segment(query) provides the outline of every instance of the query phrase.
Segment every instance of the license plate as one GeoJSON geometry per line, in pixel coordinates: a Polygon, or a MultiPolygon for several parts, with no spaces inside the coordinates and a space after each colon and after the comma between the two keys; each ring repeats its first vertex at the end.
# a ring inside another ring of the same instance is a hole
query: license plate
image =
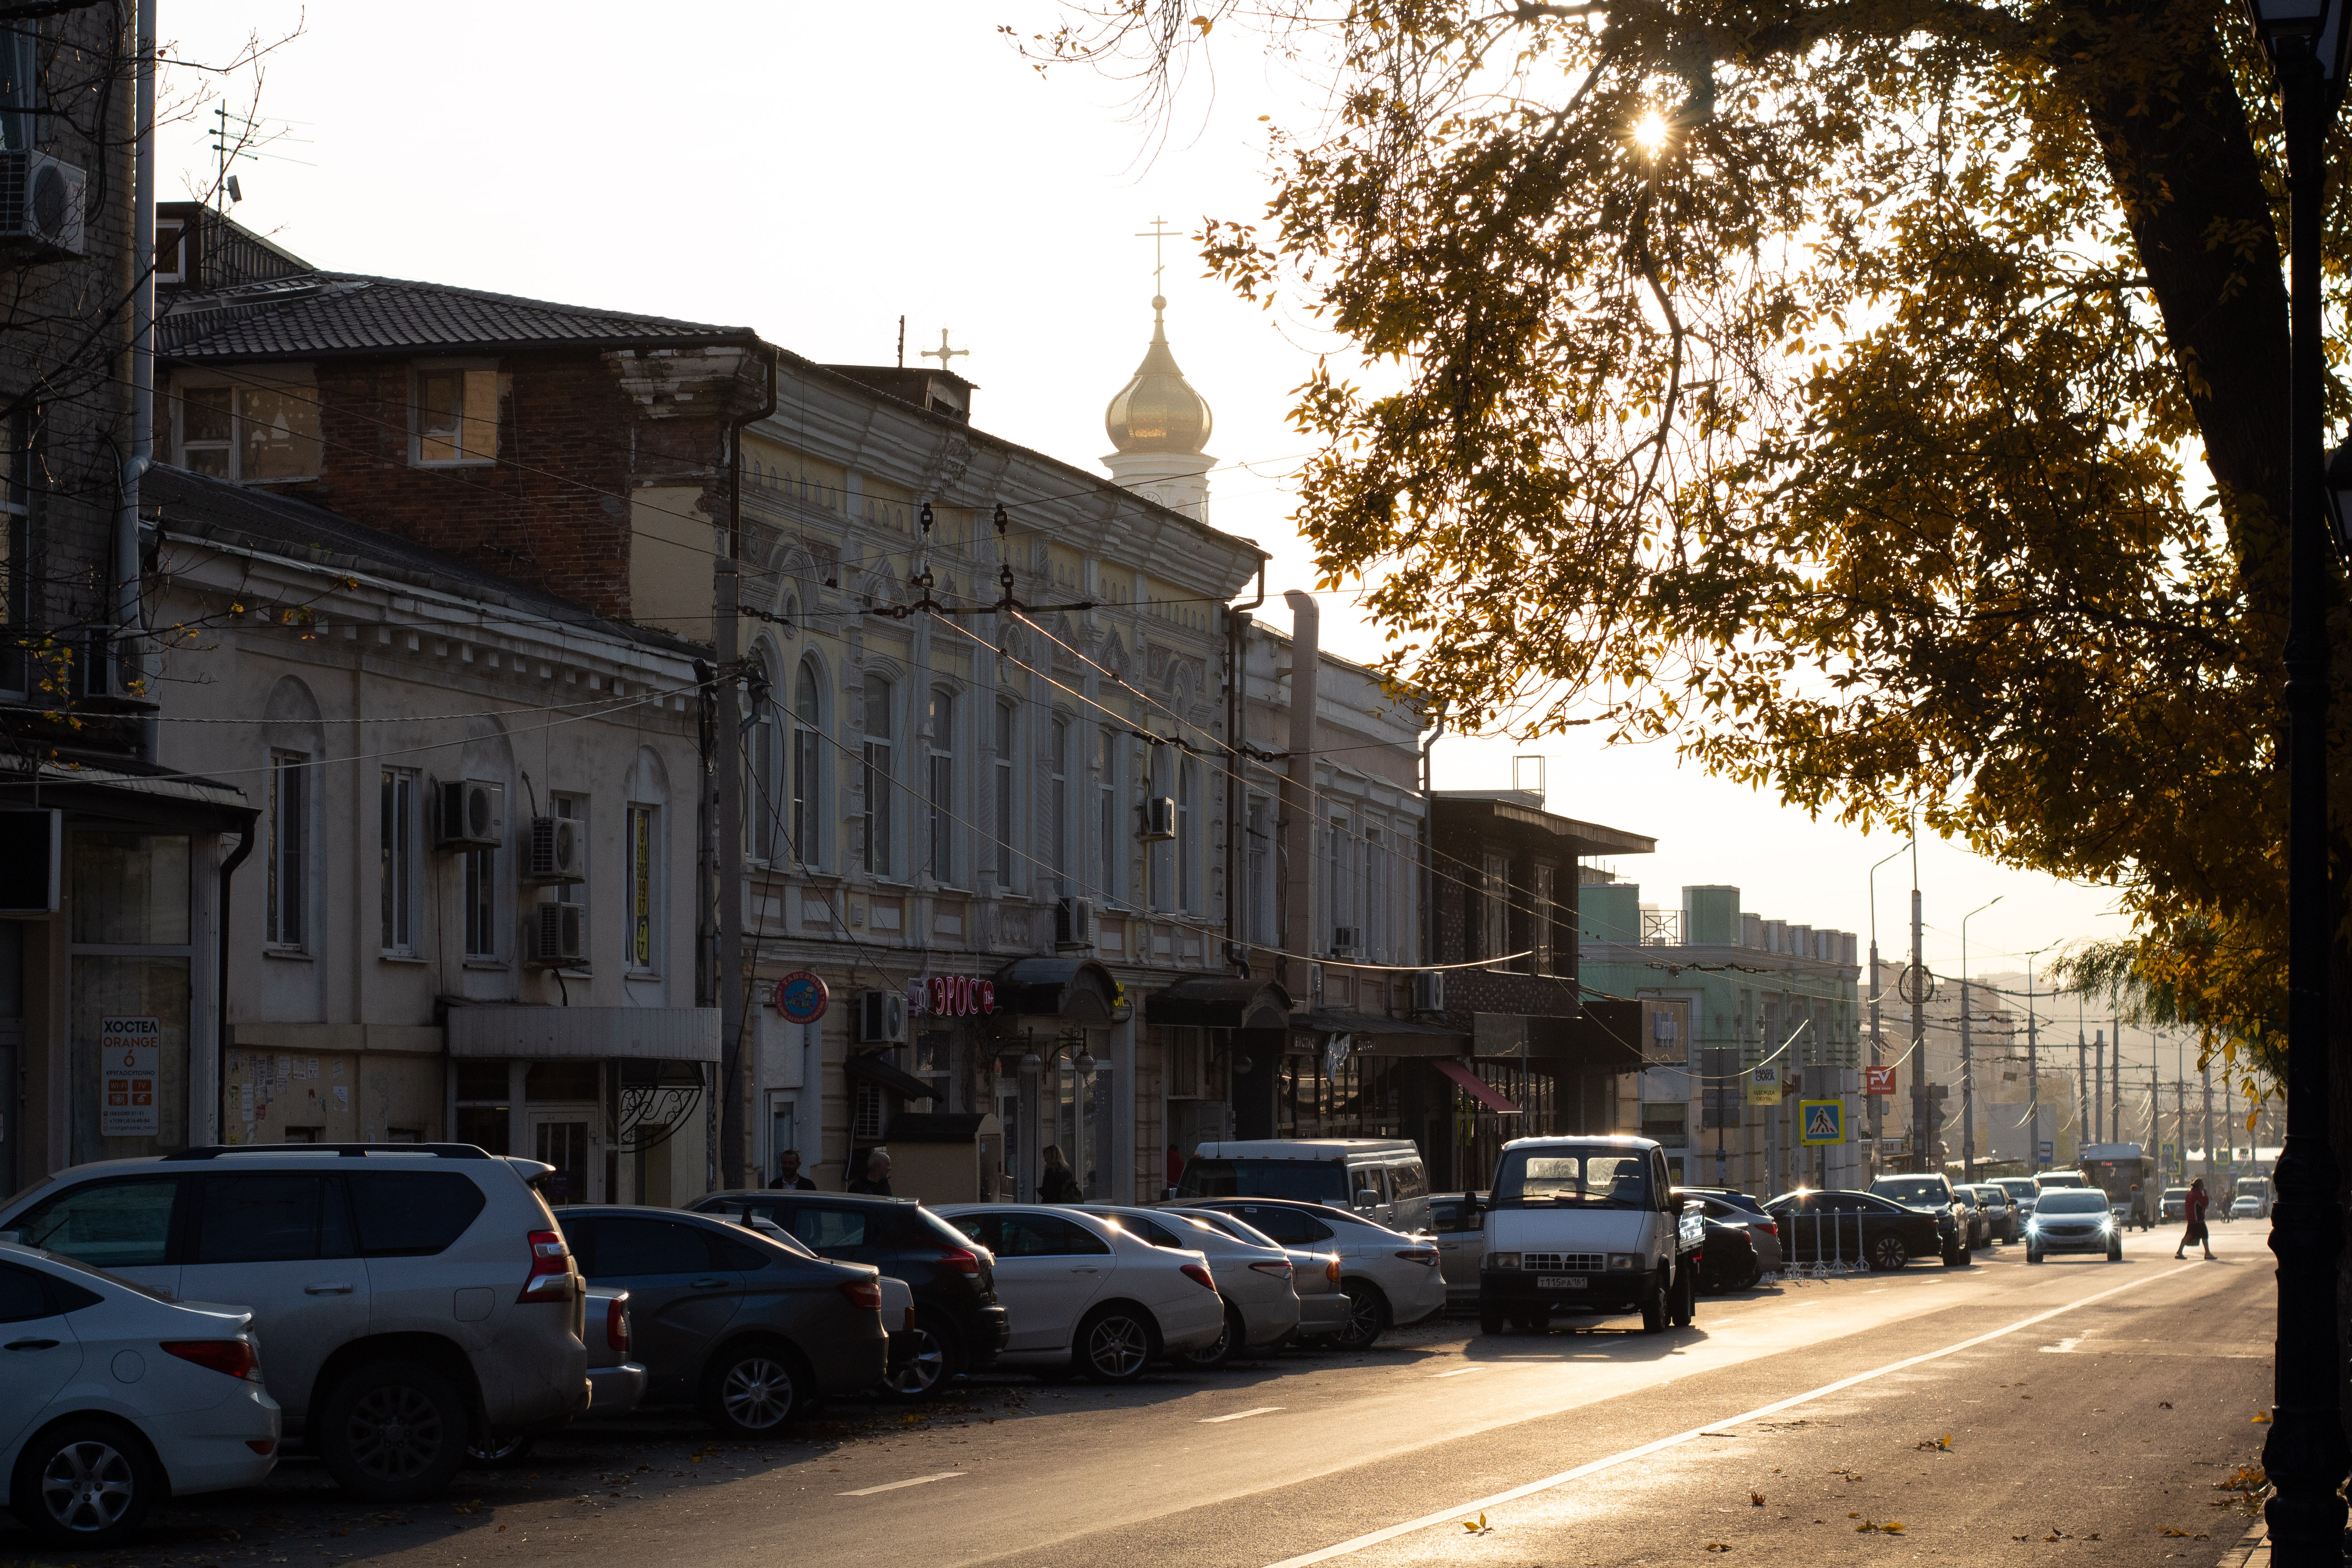
{"type": "Polygon", "coordinates": [[[1588,1278],[1581,1276],[1540,1276],[1538,1280],[1538,1289],[1580,1289],[1588,1287],[1588,1278]]]}

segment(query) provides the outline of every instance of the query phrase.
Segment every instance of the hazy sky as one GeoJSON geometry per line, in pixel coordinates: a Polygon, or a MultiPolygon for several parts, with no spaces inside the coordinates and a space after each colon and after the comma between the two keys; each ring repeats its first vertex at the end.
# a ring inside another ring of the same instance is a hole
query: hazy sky
{"type": "MultiPolygon", "coordinates": [[[[1205,216],[1250,219],[1263,208],[1268,126],[1313,130],[1312,84],[1236,47],[1189,85],[1184,122],[1159,150],[1128,115],[1128,89],[1081,71],[1039,78],[996,28],[1033,33],[1054,17],[1043,0],[903,0],[886,7],[781,0],[670,0],[669,5],[362,4],[163,0],[162,34],[191,63],[227,63],[252,30],[269,39],[302,31],[266,60],[258,114],[283,136],[241,167],[238,220],[322,266],[755,328],[770,340],[820,361],[890,363],[903,312],[910,364],[949,328],[985,429],[1087,466],[1108,449],[1101,412],[1139,359],[1149,335],[1153,218],[1195,232],[1205,216]]],[[[1469,739],[1437,748],[1439,787],[1505,786],[1515,752],[1547,754],[1551,809],[1655,837],[1659,851],[1616,868],[1670,908],[1684,883],[1731,883],[1766,917],[1868,933],[1867,867],[1898,845],[1824,825],[1678,764],[1668,748],[1469,739]]],[[[1192,247],[1170,247],[1168,328],[1178,360],[1214,408],[1213,521],[1276,552],[1269,620],[1282,624],[1280,591],[1312,582],[1283,481],[1306,445],[1285,423],[1289,394],[1332,343],[1292,313],[1260,311],[1203,279],[1192,247]]],[[[2000,895],[1968,928],[1972,969],[2017,969],[2025,952],[2089,933],[2121,934],[2110,892],[2004,870],[1932,840],[1918,852],[1931,967],[1957,973],[1961,916],[2000,895]]],[[[162,195],[181,197],[212,178],[209,110],[167,134],[162,195]]],[[[1382,644],[1343,594],[1324,597],[1326,648],[1370,660],[1382,644]]],[[[1907,857],[1878,875],[1881,942],[1900,946],[1909,884],[1907,857]]],[[[167,92],[217,81],[239,111],[251,103],[252,73],[216,78],[183,68],[168,73],[167,92]]]]}

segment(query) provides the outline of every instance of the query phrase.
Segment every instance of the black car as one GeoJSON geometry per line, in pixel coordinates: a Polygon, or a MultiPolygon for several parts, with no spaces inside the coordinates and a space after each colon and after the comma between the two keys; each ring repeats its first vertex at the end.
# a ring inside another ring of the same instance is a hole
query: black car
{"type": "Polygon", "coordinates": [[[1841,1191],[1811,1191],[1784,1194],[1766,1205],[1780,1226],[1782,1248],[1789,1261],[1864,1261],[1873,1271],[1886,1272],[1899,1269],[1915,1258],[1941,1255],[1948,1265],[1953,1261],[1953,1219],[1866,1193],[1841,1191]]]}
{"type": "Polygon", "coordinates": [[[1941,1238],[1938,1250],[1946,1266],[1965,1267],[1972,1262],[1972,1248],[1979,1244],[1975,1232],[1982,1218],[1972,1206],[1961,1198],[1948,1177],[1938,1172],[1884,1175],[1872,1182],[1870,1194],[1935,1215],[1941,1238]]]}
{"type": "Polygon", "coordinates": [[[869,1265],[908,1285],[914,1298],[917,1318],[915,1353],[887,1381],[892,1393],[908,1399],[928,1398],[956,1375],[988,1366],[996,1360],[1010,1332],[1006,1312],[996,1299],[990,1254],[915,1199],[776,1189],[722,1191],[693,1203],[692,1212],[768,1218],[821,1257],[869,1265]]]}
{"type": "Polygon", "coordinates": [[[1748,1289],[1758,1282],[1764,1271],[1748,1226],[1707,1216],[1697,1273],[1698,1289],[1711,1295],[1748,1289]]]}
{"type": "Polygon", "coordinates": [[[856,1394],[882,1384],[889,1353],[876,1270],[810,1256],[716,1216],[623,1205],[583,1205],[560,1210],[560,1226],[587,1282],[629,1291],[633,1351],[648,1373],[641,1406],[691,1405],[718,1429],[736,1436],[772,1436],[823,1396],[856,1394]]]}

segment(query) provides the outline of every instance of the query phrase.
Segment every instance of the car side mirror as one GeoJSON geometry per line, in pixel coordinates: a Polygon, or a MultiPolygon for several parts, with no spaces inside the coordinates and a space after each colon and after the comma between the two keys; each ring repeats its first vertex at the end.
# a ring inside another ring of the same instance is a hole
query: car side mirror
{"type": "Polygon", "coordinates": [[[1382,1200],[1380,1194],[1376,1190],[1365,1189],[1358,1191],[1355,1196],[1355,1205],[1361,1208],[1377,1207],[1382,1200]]]}
{"type": "Polygon", "coordinates": [[[1163,1202],[1174,1201],[1178,1194],[1178,1189],[1173,1186],[1163,1187],[1162,1197],[1163,1202]]]}

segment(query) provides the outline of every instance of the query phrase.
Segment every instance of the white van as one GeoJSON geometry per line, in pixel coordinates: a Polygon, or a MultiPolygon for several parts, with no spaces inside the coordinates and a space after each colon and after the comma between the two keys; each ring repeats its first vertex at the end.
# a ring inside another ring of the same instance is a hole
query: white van
{"type": "Polygon", "coordinates": [[[1696,1313],[1696,1269],[1683,1261],[1697,1240],[1687,1245],[1661,1144],[1633,1136],[1564,1136],[1515,1140],[1504,1145],[1486,1203],[1485,1254],[1481,1263],[1478,1299],[1482,1332],[1502,1333],[1507,1321],[1523,1331],[1544,1331],[1555,1312],[1641,1313],[1645,1332],[1690,1324],[1696,1313]]]}
{"type": "Polygon", "coordinates": [[[1424,1234],[1430,1226],[1429,1193],[1424,1165],[1416,1144],[1408,1139],[1334,1139],[1213,1141],[1200,1143],[1171,1195],[1178,1201],[1231,1197],[1269,1197],[1317,1203],[1352,1211],[1375,1223],[1406,1234],[1424,1234]]]}

